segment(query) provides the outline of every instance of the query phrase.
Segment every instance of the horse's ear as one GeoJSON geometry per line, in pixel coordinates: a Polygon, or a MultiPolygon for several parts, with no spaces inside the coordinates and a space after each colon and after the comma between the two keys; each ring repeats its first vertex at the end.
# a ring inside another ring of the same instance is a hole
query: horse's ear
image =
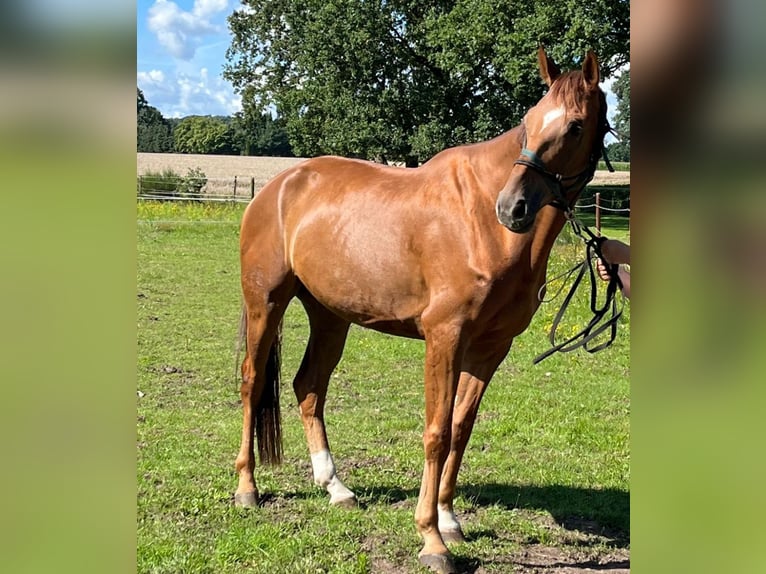
{"type": "Polygon", "coordinates": [[[561,73],[559,68],[551,58],[547,56],[547,55],[542,45],[538,49],[538,60],[541,78],[550,87],[552,84],[561,73]]]}
{"type": "Polygon", "coordinates": [[[583,63],[582,72],[586,88],[591,89],[597,88],[599,83],[599,66],[597,58],[593,51],[589,50],[586,55],[585,59],[583,63]]]}

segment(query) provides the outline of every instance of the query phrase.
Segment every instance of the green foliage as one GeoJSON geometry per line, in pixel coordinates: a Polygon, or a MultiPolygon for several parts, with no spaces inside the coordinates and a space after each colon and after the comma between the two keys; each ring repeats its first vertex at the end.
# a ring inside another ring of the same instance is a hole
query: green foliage
{"type": "Polygon", "coordinates": [[[149,105],[141,90],[137,88],[137,152],[173,152],[173,138],[170,124],[157,109],[149,105]]]}
{"type": "Polygon", "coordinates": [[[630,162],[630,140],[622,141],[614,142],[606,146],[607,152],[610,160],[625,162],[630,162]]]}
{"type": "Polygon", "coordinates": [[[619,135],[619,141],[610,144],[607,148],[607,152],[617,161],[630,161],[630,70],[628,69],[622,73],[612,85],[612,89],[617,99],[617,108],[613,120],[613,127],[619,135]]]}
{"type": "Polygon", "coordinates": [[[207,154],[231,154],[233,149],[232,138],[232,133],[228,124],[220,118],[208,116],[187,116],[178,122],[173,132],[176,151],[180,153],[207,154]]]}
{"type": "Polygon", "coordinates": [[[269,114],[254,114],[250,111],[237,112],[232,119],[231,123],[233,144],[241,155],[258,156],[292,157],[293,155],[288,139],[284,121],[280,118],[274,118],[269,114]]]}
{"type": "Polygon", "coordinates": [[[628,69],[621,73],[612,86],[612,90],[617,99],[617,109],[613,121],[615,130],[629,141],[630,137],[630,96],[631,92],[630,87],[630,70],[628,69]]]}
{"type": "Polygon", "coordinates": [[[139,196],[144,195],[163,196],[172,197],[176,196],[180,175],[170,168],[167,168],[159,172],[149,171],[139,176],[138,180],[137,191],[139,196]]]}
{"type": "Polygon", "coordinates": [[[158,196],[171,198],[176,197],[192,197],[199,196],[202,189],[207,183],[207,178],[204,172],[199,168],[190,168],[185,176],[181,176],[169,167],[160,172],[147,172],[138,178],[138,195],[158,196]]]}
{"type": "Polygon", "coordinates": [[[186,175],[180,179],[178,186],[178,194],[181,196],[191,196],[200,195],[202,188],[207,184],[207,178],[205,174],[199,167],[195,168],[189,168],[186,175]]]}
{"type": "Polygon", "coordinates": [[[406,161],[411,164],[424,160],[445,147],[489,138],[514,126],[543,93],[544,87],[538,76],[536,56],[537,44],[544,43],[563,70],[579,66],[586,49],[595,49],[606,77],[629,60],[629,1],[573,0],[526,3],[492,0],[467,0],[426,4],[409,0],[397,0],[381,3],[350,0],[309,1],[299,0],[244,0],[244,7],[228,17],[232,37],[223,74],[242,95],[245,112],[256,116],[273,105],[284,121],[293,151],[302,157],[328,153],[372,159],[406,161]]]}
{"type": "MultiPolygon", "coordinates": [[[[613,186],[587,186],[577,201],[577,205],[592,205],[595,201],[595,194],[599,192],[600,196],[601,205],[608,208],[621,209],[630,207],[630,185],[615,185],[613,186]]],[[[587,208],[589,212],[594,212],[595,208],[587,208]]],[[[625,213],[626,218],[628,213],[625,213]]]]}

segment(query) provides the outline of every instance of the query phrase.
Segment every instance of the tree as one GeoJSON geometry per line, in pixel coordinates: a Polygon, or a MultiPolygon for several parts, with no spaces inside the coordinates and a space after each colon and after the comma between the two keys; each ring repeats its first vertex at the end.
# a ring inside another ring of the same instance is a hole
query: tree
{"type": "Polygon", "coordinates": [[[228,124],[220,118],[208,116],[189,116],[180,120],[176,126],[173,133],[176,151],[180,153],[209,154],[229,154],[233,152],[232,133],[228,124]]]}
{"type": "Polygon", "coordinates": [[[613,127],[619,136],[619,141],[613,143],[608,146],[607,151],[611,158],[617,161],[630,161],[630,70],[623,71],[612,85],[612,90],[617,99],[617,105],[616,112],[613,119],[613,127]]]}
{"type": "Polygon", "coordinates": [[[170,124],[162,115],[160,111],[149,105],[143,94],[142,90],[137,88],[137,152],[173,152],[173,141],[172,132],[170,124]]]}
{"type": "Polygon", "coordinates": [[[625,0],[541,0],[533,3],[504,0],[439,0],[427,4],[416,0],[321,0],[243,0],[243,8],[234,12],[228,20],[232,37],[223,74],[242,96],[244,112],[257,115],[272,105],[283,119],[294,152],[307,156],[328,153],[386,160],[407,160],[411,166],[450,145],[486,139],[512,127],[543,94],[544,87],[537,73],[536,48],[541,42],[563,69],[578,67],[587,48],[597,51],[605,77],[629,61],[629,2],[625,0]]]}
{"type": "Polygon", "coordinates": [[[279,156],[286,157],[293,156],[288,140],[283,120],[279,118],[275,119],[269,113],[261,114],[248,113],[243,111],[235,114],[231,123],[234,145],[242,155],[273,156],[279,156]]]}

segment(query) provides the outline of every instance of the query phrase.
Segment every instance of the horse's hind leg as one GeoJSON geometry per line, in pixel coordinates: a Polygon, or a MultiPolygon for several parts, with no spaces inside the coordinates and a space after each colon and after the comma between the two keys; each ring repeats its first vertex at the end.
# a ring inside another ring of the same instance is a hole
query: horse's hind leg
{"type": "Polygon", "coordinates": [[[352,507],[356,505],[356,496],[338,479],[326,434],[324,419],[324,408],[329,380],[332,372],[340,360],[344,348],[349,326],[348,322],[338,317],[322,306],[307,291],[299,294],[309,318],[311,332],[307,348],[293,384],[296,397],[298,401],[311,459],[315,484],[329,491],[331,504],[339,506],[352,507]]]}
{"type": "Polygon", "coordinates": [[[242,383],[240,389],[243,412],[243,422],[241,444],[235,463],[235,469],[239,477],[238,486],[235,495],[235,506],[252,507],[257,504],[258,494],[254,476],[255,461],[254,448],[257,434],[261,463],[276,464],[281,461],[281,438],[278,395],[279,386],[279,346],[278,333],[280,322],[293,293],[294,280],[290,277],[283,277],[282,283],[270,290],[256,289],[251,284],[245,291],[245,319],[246,353],[242,366],[242,383]]]}

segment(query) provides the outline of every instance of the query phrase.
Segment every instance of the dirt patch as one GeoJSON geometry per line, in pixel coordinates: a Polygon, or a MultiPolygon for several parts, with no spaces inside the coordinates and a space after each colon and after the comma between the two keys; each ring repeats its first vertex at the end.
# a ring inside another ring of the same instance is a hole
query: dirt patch
{"type": "Polygon", "coordinates": [[[546,529],[549,533],[551,540],[546,544],[533,542],[523,543],[520,549],[510,557],[514,574],[580,574],[588,572],[607,572],[611,574],[628,574],[630,570],[629,538],[627,534],[603,527],[591,520],[572,518],[564,521],[560,524],[549,515],[543,514],[536,514],[520,511],[531,521],[546,529]]]}
{"type": "Polygon", "coordinates": [[[410,568],[405,568],[392,563],[385,559],[381,558],[373,558],[371,565],[371,572],[382,574],[410,574],[411,572],[410,568]]]}
{"type": "Polygon", "coordinates": [[[592,549],[584,549],[580,547],[560,546],[529,545],[525,547],[512,557],[513,568],[514,574],[580,574],[590,572],[605,572],[611,574],[629,574],[630,570],[629,550],[625,549],[616,549],[604,554],[592,549]]]}

